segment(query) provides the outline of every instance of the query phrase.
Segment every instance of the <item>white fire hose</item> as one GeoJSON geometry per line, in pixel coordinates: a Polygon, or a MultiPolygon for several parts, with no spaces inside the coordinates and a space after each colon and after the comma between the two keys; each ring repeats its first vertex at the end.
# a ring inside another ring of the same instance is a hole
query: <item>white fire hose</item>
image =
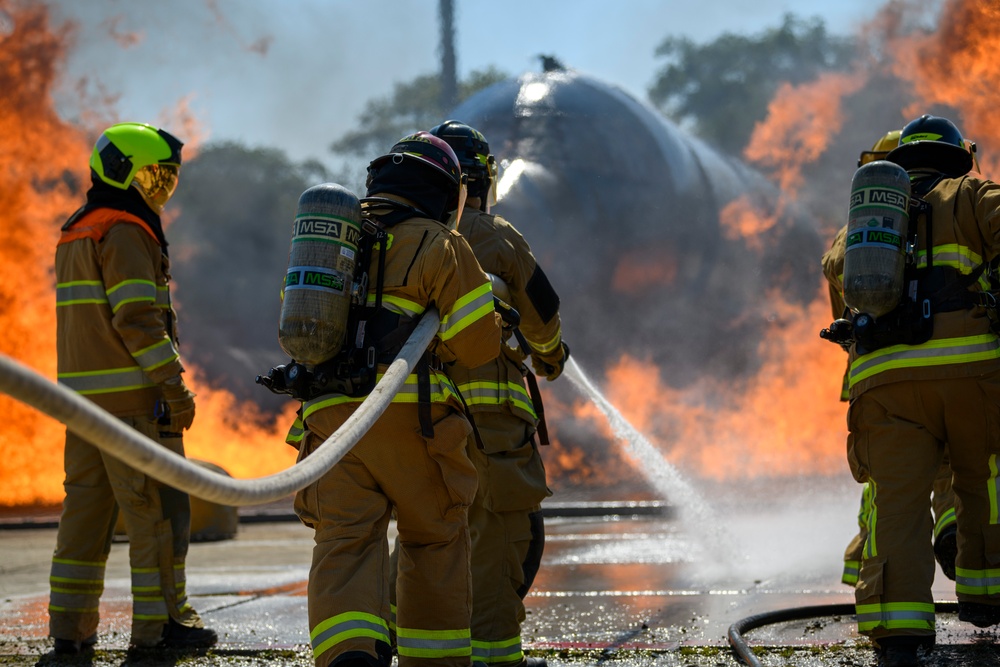
{"type": "Polygon", "coordinates": [[[411,372],[438,330],[440,320],[437,311],[432,309],[425,313],[398,355],[371,393],[345,423],[304,460],[276,474],[252,479],[236,479],[203,468],[142,435],[115,417],[73,391],[55,383],[5,355],[0,354],[0,391],[65,424],[68,428],[96,446],[138,470],[171,486],[205,500],[228,506],[260,504],[280,499],[311,484],[332,468],[358,441],[384,412],[411,372]]]}

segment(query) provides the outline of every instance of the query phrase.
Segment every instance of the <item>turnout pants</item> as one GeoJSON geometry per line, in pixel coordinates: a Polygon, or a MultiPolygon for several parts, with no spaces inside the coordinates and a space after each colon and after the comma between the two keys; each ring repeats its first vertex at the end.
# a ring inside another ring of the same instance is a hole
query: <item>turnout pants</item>
{"type": "MultiPolygon", "coordinates": [[[[82,642],[96,633],[99,620],[99,602],[104,586],[104,574],[118,512],[122,513],[128,537],[133,603],[131,643],[137,646],[152,646],[159,642],[164,626],[171,617],[187,627],[202,627],[201,619],[187,602],[184,565],[189,543],[190,513],[188,496],[133,469],[68,431],[64,455],[65,474],[65,496],[52,563],[50,582],[50,636],[82,642]]],[[[143,417],[122,417],[122,421],[176,453],[184,455],[182,437],[160,437],[157,423],[143,417]]]]}
{"type": "MultiPolygon", "coordinates": [[[[391,512],[395,509],[400,543],[396,624],[399,667],[430,666],[467,667],[471,656],[470,623],[472,596],[468,510],[477,486],[475,470],[465,451],[471,428],[467,419],[446,405],[433,404],[434,438],[421,437],[416,404],[393,403],[378,421],[325,476],[296,495],[295,506],[301,521],[315,530],[315,543],[308,587],[308,604],[311,644],[317,666],[324,667],[338,661],[357,658],[385,667],[391,662],[388,527],[391,512]]],[[[323,408],[308,417],[299,459],[309,455],[353,413],[357,404],[341,404],[323,408]]]]}
{"type": "MultiPolygon", "coordinates": [[[[524,659],[521,641],[521,625],[525,619],[524,599],[538,570],[544,545],[544,526],[539,504],[550,493],[547,487],[544,466],[533,437],[534,427],[523,420],[508,413],[478,412],[474,417],[483,448],[470,439],[468,454],[476,468],[479,483],[475,498],[469,510],[469,522],[472,544],[473,605],[471,627],[473,664],[479,667],[505,667],[519,665],[524,659]]],[[[389,566],[394,578],[399,545],[389,566]]]]}
{"type": "Polygon", "coordinates": [[[929,508],[930,493],[947,447],[950,456],[956,505],[958,544],[956,592],[959,600],[993,605],[1000,604],[1000,586],[992,575],[1000,565],[1000,515],[998,511],[998,455],[1000,451],[1000,372],[978,377],[892,383],[870,389],[852,401],[849,412],[848,458],[855,480],[871,484],[872,507],[858,582],[855,592],[859,632],[877,640],[886,636],[915,635],[932,639],[935,631],[934,608],[931,590],[935,561],[929,536],[933,528],[929,508]]]}
{"type": "MultiPolygon", "coordinates": [[[[934,521],[932,540],[935,540],[944,529],[955,524],[955,497],[952,487],[952,474],[950,462],[946,454],[934,480],[931,499],[931,505],[934,521]]],[[[864,548],[868,535],[867,521],[871,510],[871,487],[866,483],[862,492],[858,517],[859,533],[853,537],[844,553],[844,564],[842,583],[852,586],[856,585],[864,548]]]]}
{"type": "Polygon", "coordinates": [[[523,660],[521,641],[521,625],[525,619],[524,599],[539,567],[544,545],[544,526],[540,510],[540,502],[551,493],[547,488],[544,466],[533,437],[535,428],[523,420],[505,413],[480,412],[474,415],[484,448],[470,447],[470,457],[476,465],[480,483],[469,517],[472,541],[473,605],[472,630],[474,663],[491,667],[517,665],[523,660]]]}

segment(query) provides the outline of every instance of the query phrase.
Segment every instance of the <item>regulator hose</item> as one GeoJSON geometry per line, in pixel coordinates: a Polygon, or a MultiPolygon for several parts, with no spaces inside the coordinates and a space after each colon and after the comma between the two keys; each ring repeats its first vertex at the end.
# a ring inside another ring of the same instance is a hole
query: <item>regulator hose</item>
{"type": "MultiPolygon", "coordinates": [[[[754,654],[742,634],[767,625],[783,622],[813,618],[836,616],[855,616],[855,604],[833,604],[799,607],[772,611],[751,616],[740,620],[730,626],[727,635],[730,646],[741,660],[750,667],[764,667],[754,654]]],[[[936,613],[957,613],[958,607],[957,602],[935,602],[935,609],[936,613]]]]}
{"type": "Polygon", "coordinates": [[[48,379],[6,355],[0,354],[0,391],[65,424],[68,428],[99,448],[144,473],[180,490],[208,501],[230,506],[260,504],[280,499],[311,484],[333,467],[358,441],[384,412],[415,366],[438,330],[440,319],[437,311],[432,309],[426,312],[392,363],[371,393],[345,423],[304,460],[281,472],[259,478],[237,479],[205,469],[144,436],[77,393],[48,379]]]}

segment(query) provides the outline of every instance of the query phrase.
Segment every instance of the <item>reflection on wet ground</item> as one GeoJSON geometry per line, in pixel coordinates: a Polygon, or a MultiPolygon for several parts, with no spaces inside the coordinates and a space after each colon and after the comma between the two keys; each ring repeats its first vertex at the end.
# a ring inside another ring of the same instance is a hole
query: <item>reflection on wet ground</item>
{"type": "MultiPolygon", "coordinates": [[[[706,489],[714,525],[688,521],[682,507],[672,516],[629,515],[556,517],[546,520],[547,538],[542,568],[526,601],[528,617],[524,625],[525,648],[548,655],[552,664],[580,659],[604,662],[616,651],[656,662],[683,655],[691,661],[661,664],[736,665],[725,639],[728,626],[743,618],[768,611],[803,606],[845,604],[853,601],[851,591],[840,583],[841,554],[853,532],[857,488],[841,479],[808,484],[809,493],[764,492],[766,485],[725,493],[719,489],[706,489]],[[703,662],[685,650],[695,647],[715,648],[703,662]]],[[[301,652],[308,643],[305,588],[312,546],[312,532],[295,522],[242,523],[236,540],[192,544],[188,560],[189,593],[198,611],[220,634],[223,650],[241,652],[289,649],[301,652]]],[[[0,656],[46,654],[48,567],[56,533],[53,529],[0,530],[0,656]]],[[[820,618],[761,628],[747,638],[754,645],[826,650],[839,646],[839,664],[871,664],[843,660],[853,645],[864,649],[868,643],[856,635],[851,618],[820,618]]],[[[114,544],[108,568],[98,647],[119,650],[127,648],[130,599],[126,544],[114,544]]],[[[944,613],[939,619],[939,642],[952,645],[993,643],[993,633],[975,633],[944,613]]],[[[939,572],[934,595],[940,600],[955,600],[951,585],[939,572]]]]}

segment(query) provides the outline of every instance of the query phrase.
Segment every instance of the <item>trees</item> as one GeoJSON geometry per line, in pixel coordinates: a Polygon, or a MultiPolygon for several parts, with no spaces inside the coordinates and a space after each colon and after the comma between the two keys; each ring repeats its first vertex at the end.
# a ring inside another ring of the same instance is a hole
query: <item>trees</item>
{"type": "MultiPolygon", "coordinates": [[[[358,120],[358,129],[347,133],[331,145],[333,153],[341,153],[368,158],[383,154],[400,138],[410,133],[431,128],[444,120],[448,110],[441,106],[441,79],[437,73],[420,76],[409,82],[396,83],[392,94],[386,97],[370,100],[358,120]]],[[[459,102],[481,89],[508,78],[507,74],[491,66],[485,70],[474,71],[463,81],[459,81],[458,98],[459,102]]]]}
{"type": "Polygon", "coordinates": [[[667,62],[657,73],[649,90],[649,98],[668,117],[726,152],[738,155],[747,144],[756,122],[764,118],[768,105],[779,85],[785,82],[795,84],[814,79],[819,72],[845,68],[852,58],[852,40],[828,34],[821,19],[802,20],[786,13],[781,25],[753,36],[726,33],[711,42],[700,45],[685,37],[668,37],[657,47],[656,54],[667,62]]]}

